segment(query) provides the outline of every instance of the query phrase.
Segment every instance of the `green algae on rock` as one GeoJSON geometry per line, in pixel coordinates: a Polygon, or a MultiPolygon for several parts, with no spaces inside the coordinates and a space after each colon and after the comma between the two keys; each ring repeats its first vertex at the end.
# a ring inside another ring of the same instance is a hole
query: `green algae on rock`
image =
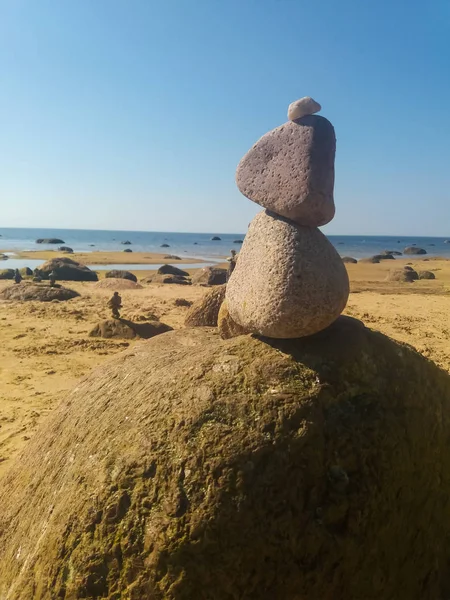
{"type": "Polygon", "coordinates": [[[0,495],[0,597],[8,600],[98,598],[113,600],[224,600],[244,598],[252,600],[374,600],[385,599],[432,600],[447,597],[450,519],[450,376],[407,346],[395,342],[349,318],[340,317],[331,327],[312,337],[293,340],[268,340],[246,335],[224,341],[212,330],[201,328],[174,331],[139,344],[94,371],[65,398],[3,477],[0,495]]]}

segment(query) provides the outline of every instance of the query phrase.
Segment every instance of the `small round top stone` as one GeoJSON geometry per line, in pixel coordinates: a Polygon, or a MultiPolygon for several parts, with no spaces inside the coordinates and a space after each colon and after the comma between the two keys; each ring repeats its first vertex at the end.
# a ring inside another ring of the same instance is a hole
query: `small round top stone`
{"type": "Polygon", "coordinates": [[[320,111],[322,106],[312,98],[307,96],[302,98],[291,103],[288,108],[288,116],[289,120],[293,121],[307,115],[311,115],[320,111]]]}

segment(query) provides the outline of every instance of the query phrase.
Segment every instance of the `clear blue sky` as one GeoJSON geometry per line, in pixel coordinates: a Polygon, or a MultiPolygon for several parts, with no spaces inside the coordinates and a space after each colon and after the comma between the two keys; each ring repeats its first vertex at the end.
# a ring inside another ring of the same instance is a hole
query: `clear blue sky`
{"type": "Polygon", "coordinates": [[[285,121],[288,103],[309,94],[322,104],[322,114],[331,120],[337,132],[336,187],[337,218],[323,230],[331,234],[450,235],[450,2],[438,0],[428,5],[422,1],[297,0],[0,0],[0,226],[242,232],[259,208],[239,193],[234,182],[235,168],[241,157],[261,135],[285,121]]]}

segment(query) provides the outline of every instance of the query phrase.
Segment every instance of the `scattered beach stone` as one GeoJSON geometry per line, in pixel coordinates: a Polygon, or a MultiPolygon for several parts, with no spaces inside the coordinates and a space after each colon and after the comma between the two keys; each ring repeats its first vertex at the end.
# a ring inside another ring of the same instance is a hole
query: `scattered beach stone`
{"type": "Polygon", "coordinates": [[[217,236],[213,236],[212,238],[211,236],[211,241],[221,241],[221,238],[217,236]]]}
{"type": "Polygon", "coordinates": [[[322,106],[312,98],[308,96],[306,96],[291,103],[288,108],[287,116],[290,121],[294,121],[308,115],[311,115],[320,111],[322,106]]]}
{"type": "Polygon", "coordinates": [[[192,283],[205,286],[218,285],[226,284],[227,270],[219,267],[205,267],[198,270],[194,273],[192,277],[192,283]]]}
{"type": "Polygon", "coordinates": [[[403,252],[404,254],[413,255],[413,254],[420,255],[427,254],[427,252],[425,249],[412,245],[413,246],[406,247],[403,252]]]}
{"type": "Polygon", "coordinates": [[[218,318],[219,310],[225,298],[226,285],[224,284],[219,286],[216,286],[209,291],[200,299],[193,303],[186,316],[185,321],[185,327],[201,327],[203,326],[216,327],[218,323],[218,318]]]}
{"type": "Polygon", "coordinates": [[[378,260],[378,261],[385,260],[395,260],[395,257],[390,253],[387,253],[383,254],[378,254],[373,256],[372,258],[378,260]]]}
{"type": "Polygon", "coordinates": [[[130,289],[143,289],[141,285],[132,280],[121,278],[106,278],[99,281],[95,284],[95,288],[101,289],[105,289],[117,291],[125,290],[130,289]]]}
{"type": "Polygon", "coordinates": [[[58,238],[38,238],[35,243],[40,244],[62,244],[66,243],[62,240],[58,238]]]}
{"type": "Polygon", "coordinates": [[[67,246],[60,246],[59,248],[58,246],[58,251],[60,251],[66,253],[73,253],[73,249],[67,246]]]}
{"type": "Polygon", "coordinates": [[[13,269],[1,269],[0,272],[0,279],[13,279],[15,274],[15,270],[13,269]]]}
{"type": "Polygon", "coordinates": [[[162,243],[160,247],[165,248],[171,247],[167,244],[165,242],[163,245],[162,243]]]}
{"type": "Polygon", "coordinates": [[[54,272],[57,280],[76,281],[98,281],[97,273],[91,271],[88,267],[77,262],[72,259],[64,257],[65,258],[56,258],[48,261],[39,267],[39,274],[42,279],[49,279],[50,273],[54,272]]]}
{"type": "Polygon", "coordinates": [[[334,163],[336,143],[334,128],[328,120],[319,116],[306,116],[300,122],[289,122],[265,134],[246,154],[237,167],[236,180],[239,189],[246,197],[273,212],[289,219],[301,225],[316,227],[323,225],[331,221],[335,213],[333,193],[334,183],[334,163]]]}
{"type": "Polygon", "coordinates": [[[435,275],[433,272],[426,270],[424,271],[418,271],[419,280],[420,279],[424,279],[431,280],[436,279],[435,275]]]}
{"type": "Polygon", "coordinates": [[[233,320],[246,330],[272,338],[292,338],[310,335],[327,327],[340,315],[346,304],[349,292],[349,284],[347,272],[341,259],[334,247],[318,229],[300,226],[282,217],[263,211],[254,218],[250,226],[233,273],[227,284],[226,296],[229,312],[233,320]]]}
{"type": "Polygon", "coordinates": [[[142,323],[137,323],[121,318],[117,319],[108,319],[96,325],[90,333],[90,337],[115,338],[130,339],[139,338],[148,339],[166,332],[172,330],[172,327],[159,321],[149,321],[142,323]]]}
{"type": "Polygon", "coordinates": [[[415,270],[405,267],[404,268],[396,269],[390,271],[386,277],[386,281],[411,282],[419,279],[418,273],[415,270]]]}
{"type": "Polygon", "coordinates": [[[343,317],[321,334],[300,340],[266,341],[248,335],[224,341],[213,330],[205,328],[183,329],[165,334],[113,357],[61,396],[61,401],[3,475],[1,488],[0,575],[2,594],[11,600],[39,598],[145,598],[229,600],[241,598],[262,599],[434,600],[441,597],[449,560],[450,500],[448,461],[450,375],[411,348],[343,317]]]}
{"type": "Polygon", "coordinates": [[[342,259],[343,263],[357,264],[356,263],[358,262],[355,258],[347,256],[343,256],[342,259]]]}
{"type": "Polygon", "coordinates": [[[124,249],[123,252],[127,253],[131,253],[133,252],[132,249],[126,248],[128,249],[124,249]]]}
{"type": "Polygon", "coordinates": [[[121,241],[121,244],[124,245],[130,245],[132,244],[131,241],[127,240],[125,241],[121,241]]]}
{"type": "Polygon", "coordinates": [[[51,287],[47,284],[40,285],[29,282],[21,282],[3,290],[0,295],[3,299],[19,301],[33,301],[50,302],[55,300],[64,301],[80,296],[79,292],[60,286],[51,287]]]}
{"type": "Polygon", "coordinates": [[[376,264],[380,263],[380,259],[379,258],[371,257],[367,257],[359,260],[360,263],[369,263],[376,264]]]}
{"type": "Polygon", "coordinates": [[[110,270],[112,271],[108,271],[105,275],[105,278],[126,279],[131,280],[129,281],[137,282],[137,276],[132,273],[126,270],[110,270]]]}
{"type": "Polygon", "coordinates": [[[193,302],[184,298],[176,298],[174,301],[174,305],[178,307],[188,307],[188,308],[192,306],[193,302]]]}
{"type": "Polygon", "coordinates": [[[157,271],[158,274],[162,275],[166,275],[166,274],[179,276],[184,277],[189,277],[189,273],[172,265],[166,264],[160,267],[157,271]]]}
{"type": "Polygon", "coordinates": [[[174,255],[168,255],[164,256],[164,259],[173,260],[180,260],[182,259],[178,256],[174,255]]]}
{"type": "Polygon", "coordinates": [[[140,280],[142,284],[143,283],[148,284],[150,283],[165,284],[191,285],[191,280],[183,276],[167,274],[156,274],[147,277],[140,280]]]}
{"type": "Polygon", "coordinates": [[[242,335],[250,333],[245,328],[237,324],[232,318],[229,312],[227,303],[226,299],[220,306],[217,322],[218,329],[222,339],[230,339],[242,335]]]}

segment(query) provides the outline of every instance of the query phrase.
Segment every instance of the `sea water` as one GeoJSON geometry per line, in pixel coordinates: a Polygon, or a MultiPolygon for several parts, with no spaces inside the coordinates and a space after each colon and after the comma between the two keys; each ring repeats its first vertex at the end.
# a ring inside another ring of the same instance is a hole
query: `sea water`
{"type": "MultiPolygon", "coordinates": [[[[105,251],[123,251],[126,247],[136,252],[154,252],[172,254],[185,258],[192,258],[210,262],[229,255],[231,249],[239,250],[241,245],[235,242],[244,239],[244,233],[223,234],[219,232],[201,233],[90,230],[6,228],[0,228],[0,249],[11,251],[56,249],[57,245],[36,244],[36,239],[53,237],[64,240],[64,244],[76,251],[88,252],[105,251]],[[129,241],[132,245],[122,245],[123,241],[129,241]],[[211,240],[215,236],[220,237],[217,241],[211,240]],[[169,247],[161,247],[165,243],[169,247]]],[[[450,243],[445,243],[446,238],[411,236],[343,236],[329,235],[328,238],[341,256],[351,256],[357,259],[380,253],[386,250],[394,250],[402,252],[405,247],[414,244],[425,249],[428,255],[450,257],[450,243]]],[[[2,264],[12,267],[13,259],[2,264]]],[[[149,269],[151,264],[139,267],[149,269]]]]}

